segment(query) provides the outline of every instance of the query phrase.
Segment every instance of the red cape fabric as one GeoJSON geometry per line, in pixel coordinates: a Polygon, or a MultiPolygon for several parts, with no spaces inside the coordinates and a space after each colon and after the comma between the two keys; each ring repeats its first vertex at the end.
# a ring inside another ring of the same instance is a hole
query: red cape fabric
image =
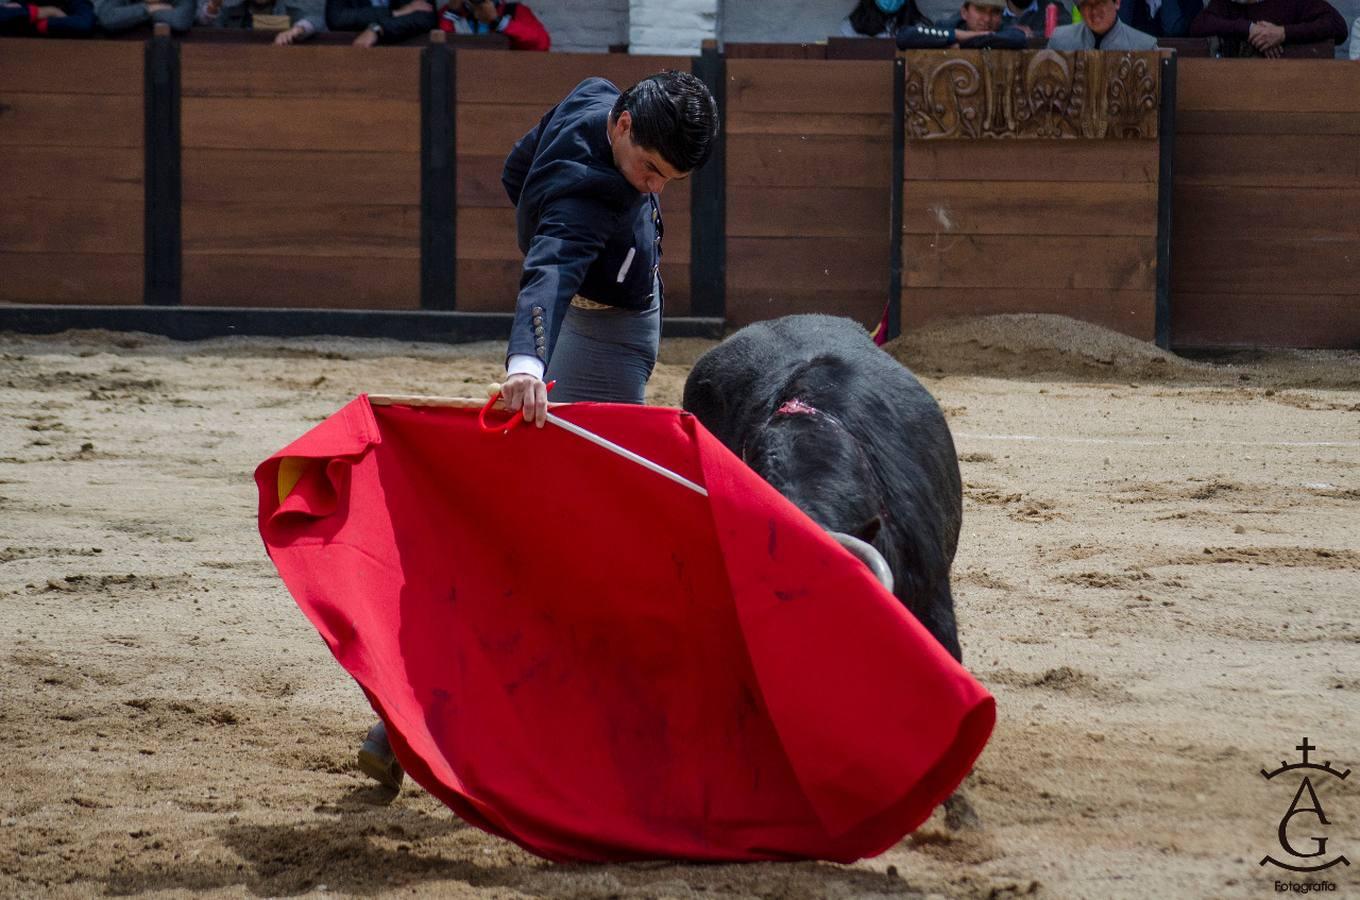
{"type": "Polygon", "coordinates": [[[380,406],[359,398],[257,468],[259,526],[269,552],[293,597],[388,725],[393,749],[411,777],[468,822],[550,859],[600,861],[654,858],[729,860],[818,858],[844,862],[881,853],[919,825],[969,771],[994,726],[994,700],[857,561],[686,414],[672,409],[594,404],[557,407],[555,413],[707,487],[707,498],[552,425],[482,434],[474,410],[380,406]]]}

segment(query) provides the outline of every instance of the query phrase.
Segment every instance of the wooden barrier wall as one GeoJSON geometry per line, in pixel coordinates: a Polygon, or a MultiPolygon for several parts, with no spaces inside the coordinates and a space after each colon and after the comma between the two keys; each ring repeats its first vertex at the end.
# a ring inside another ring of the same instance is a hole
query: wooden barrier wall
{"type": "MultiPolygon", "coordinates": [[[[1004,123],[996,112],[1015,88],[975,50],[908,54],[907,74],[929,94],[916,107],[929,110],[915,127],[953,129],[954,133],[912,139],[913,127],[909,121],[904,161],[902,329],[909,330],[938,319],[1005,313],[1054,313],[1073,316],[1146,340],[1155,338],[1159,153],[1154,109],[1149,137],[1075,137],[1093,118],[1073,99],[1064,115],[1049,116],[1047,127],[1065,133],[1062,138],[1018,131],[1018,110],[1004,123]]],[[[1032,73],[1044,63],[1038,59],[1024,70],[1032,73]]],[[[1085,92],[1088,106],[1096,91],[1085,92]]]]}
{"type": "MultiPolygon", "coordinates": [[[[420,308],[421,140],[421,49],[318,47],[283,53],[272,47],[188,42],[180,47],[183,305],[413,311],[420,308]]],[[[1172,347],[1360,345],[1360,68],[1340,61],[1183,60],[1179,64],[1170,311],[1172,347]]],[[[1152,338],[1157,270],[1157,140],[910,140],[904,146],[902,324],[908,329],[944,315],[1053,311],[1152,338]]],[[[890,274],[894,61],[732,59],[726,61],[727,318],[731,326],[800,310],[842,313],[872,326],[882,309],[890,274]]],[[[144,300],[145,44],[137,41],[0,40],[0,197],[0,304],[140,305],[144,300]]],[[[498,180],[510,145],[581,78],[597,73],[624,85],[664,67],[692,68],[693,59],[471,51],[457,53],[457,305],[460,310],[510,311],[521,268],[511,209],[498,180]]],[[[690,198],[687,184],[675,184],[663,196],[668,315],[689,314],[690,198]]]]}
{"type": "Polygon", "coordinates": [[[1296,60],[1262,67],[1249,60],[1184,60],[1180,63],[1174,200],[1172,338],[1173,347],[1239,346],[1360,347],[1360,65],[1326,60],[1296,60]]]}
{"type": "Polygon", "coordinates": [[[1154,338],[1156,289],[1157,140],[1106,142],[1048,141],[907,142],[903,203],[903,330],[944,318],[1005,313],[1053,313],[1074,316],[1148,341],[1154,338]]]}
{"type": "Polygon", "coordinates": [[[273,46],[187,44],[182,46],[183,298],[184,305],[414,309],[420,303],[420,49],[387,47],[380,53],[345,47],[307,47],[305,53],[281,52],[273,46]]]}
{"type": "Polygon", "coordinates": [[[893,69],[891,61],[854,61],[734,59],[727,61],[727,321],[734,326],[796,312],[814,311],[851,316],[870,328],[877,323],[884,307],[890,258],[889,230],[892,136],[893,69]]]}
{"type": "MultiPolygon", "coordinates": [[[[690,71],[692,59],[685,57],[567,54],[532,54],[469,52],[457,54],[457,276],[458,309],[468,311],[510,311],[514,309],[523,259],[516,241],[514,210],[500,181],[504,161],[513,144],[537,124],[543,115],[579,82],[591,76],[604,77],[622,88],[665,69],[690,71]]],[[[660,197],[664,231],[661,275],[664,282],[667,316],[688,315],[690,306],[690,183],[680,182],[668,186],[660,197]]]]}
{"type": "Polygon", "coordinates": [[[0,189],[0,302],[139,304],[143,301],[144,161],[143,44],[6,39],[0,53],[0,189]]]}

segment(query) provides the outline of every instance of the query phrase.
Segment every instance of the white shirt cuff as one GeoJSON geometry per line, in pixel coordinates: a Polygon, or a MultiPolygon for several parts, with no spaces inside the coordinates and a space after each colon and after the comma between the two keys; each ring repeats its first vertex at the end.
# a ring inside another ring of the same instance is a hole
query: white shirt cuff
{"type": "Polygon", "coordinates": [[[535,356],[527,354],[513,354],[508,357],[506,368],[507,376],[523,373],[530,374],[542,381],[545,369],[544,363],[535,356]]]}

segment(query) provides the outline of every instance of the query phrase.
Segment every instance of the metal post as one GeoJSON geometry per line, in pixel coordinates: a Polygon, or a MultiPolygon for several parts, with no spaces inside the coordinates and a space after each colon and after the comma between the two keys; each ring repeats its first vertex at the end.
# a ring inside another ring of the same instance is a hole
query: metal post
{"type": "Polygon", "coordinates": [[[144,304],[149,305],[180,305],[182,285],[180,75],[179,47],[171,38],[169,25],[155,25],[153,37],[146,43],[144,65],[144,161],[144,304]]]}
{"type": "Polygon", "coordinates": [[[728,130],[725,90],[726,78],[725,59],[718,49],[716,41],[705,40],[699,56],[694,59],[693,73],[707,85],[717,103],[721,124],[709,161],[693,175],[691,182],[691,316],[726,318],[726,137],[728,130]]]}
{"type": "Polygon", "coordinates": [[[429,44],[421,53],[421,308],[437,310],[456,309],[456,275],[457,259],[456,224],[456,51],[447,44],[444,31],[432,31],[429,44]]]}
{"type": "Polygon", "coordinates": [[[894,58],[893,77],[892,176],[890,218],[890,270],[887,305],[886,339],[891,340],[899,336],[902,328],[903,252],[903,215],[905,164],[905,59],[900,54],[894,58]]]}
{"type": "Polygon", "coordinates": [[[1177,62],[1176,54],[1172,52],[1165,55],[1161,62],[1161,94],[1159,113],[1159,151],[1156,296],[1155,301],[1155,343],[1161,349],[1171,349],[1171,253],[1174,174],[1177,62]]]}

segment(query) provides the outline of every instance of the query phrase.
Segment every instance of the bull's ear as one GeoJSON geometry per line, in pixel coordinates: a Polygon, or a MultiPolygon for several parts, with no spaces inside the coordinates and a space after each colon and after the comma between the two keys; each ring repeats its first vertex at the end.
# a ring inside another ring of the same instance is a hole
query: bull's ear
{"type": "Polygon", "coordinates": [[[857,528],[853,533],[854,536],[868,543],[872,543],[877,536],[882,526],[882,521],[880,516],[875,516],[857,528]]]}
{"type": "Polygon", "coordinates": [[[682,400],[682,408],[693,414],[711,431],[717,432],[722,422],[726,419],[727,409],[726,399],[713,382],[707,379],[694,379],[685,385],[682,400]]]}

